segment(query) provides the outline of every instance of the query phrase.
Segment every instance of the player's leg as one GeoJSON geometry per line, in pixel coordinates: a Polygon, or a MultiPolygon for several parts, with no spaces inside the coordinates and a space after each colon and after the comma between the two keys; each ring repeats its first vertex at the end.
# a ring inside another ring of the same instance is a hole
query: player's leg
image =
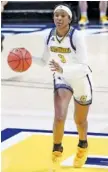
{"type": "Polygon", "coordinates": [[[76,81],[74,88],[75,95],[74,96],[75,100],[74,101],[75,105],[74,118],[76,125],[79,136],[79,141],[77,149],[77,153],[74,160],[74,167],[82,167],[84,164],[87,158],[88,150],[87,133],[88,125],[87,118],[89,110],[90,105],[92,102],[92,87],[91,80],[89,75],[87,75],[87,76],[81,79],[78,80],[80,81],[76,81]]]}
{"type": "Polygon", "coordinates": [[[62,142],[64,131],[64,127],[67,114],[68,108],[69,103],[72,95],[71,91],[70,91],[66,89],[60,88],[56,90],[54,94],[54,103],[55,113],[53,127],[53,146],[52,155],[53,169],[57,169],[59,167],[62,154],[63,150],[62,142]]]}
{"type": "Polygon", "coordinates": [[[99,5],[100,13],[100,20],[102,24],[108,24],[107,15],[106,17],[107,7],[107,1],[100,1],[99,5]]]}
{"type": "Polygon", "coordinates": [[[61,88],[57,90],[56,89],[54,96],[54,102],[55,114],[53,128],[53,138],[54,144],[60,144],[62,141],[64,130],[64,126],[67,113],[68,107],[72,94],[69,90],[61,88]]]}
{"type": "MultiPolygon", "coordinates": [[[[82,140],[87,141],[87,132],[88,126],[87,117],[89,109],[89,106],[91,105],[81,105],[75,101],[75,103],[74,101],[75,105],[74,118],[76,125],[79,136],[79,141],[82,140]]],[[[87,143],[83,145],[82,146],[86,147],[87,145],[87,143]]]]}
{"type": "Polygon", "coordinates": [[[54,103],[55,113],[53,127],[53,154],[52,159],[53,161],[57,161],[58,157],[60,157],[63,151],[62,142],[62,140],[64,132],[64,126],[67,114],[69,102],[70,102],[72,95],[72,90],[71,86],[67,84],[63,78],[59,77],[55,79],[54,80],[54,103]]]}
{"type": "Polygon", "coordinates": [[[85,106],[78,104],[76,101],[75,103],[75,115],[74,117],[77,129],[79,136],[79,141],[77,149],[77,151],[74,161],[74,167],[78,168],[82,167],[85,163],[87,159],[88,151],[87,133],[88,125],[87,117],[89,109],[89,105],[83,105],[85,106]]]}
{"type": "Polygon", "coordinates": [[[81,13],[81,18],[79,22],[80,25],[86,25],[88,22],[87,12],[88,4],[87,6],[87,1],[79,1],[79,5],[81,13]]]}

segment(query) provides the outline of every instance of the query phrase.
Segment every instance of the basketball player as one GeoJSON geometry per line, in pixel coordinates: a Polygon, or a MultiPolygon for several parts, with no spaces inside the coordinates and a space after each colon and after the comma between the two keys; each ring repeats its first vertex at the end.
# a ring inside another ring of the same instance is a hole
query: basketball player
{"type": "MultiPolygon", "coordinates": [[[[64,131],[64,127],[68,109],[69,104],[72,97],[74,98],[74,118],[78,133],[79,137],[79,141],[77,147],[77,151],[76,155],[74,159],[73,166],[79,168],[83,166],[87,159],[88,150],[87,131],[88,126],[87,117],[90,105],[92,102],[92,92],[91,75],[91,71],[87,63],[86,46],[84,41],[84,37],[81,31],[76,30],[70,26],[72,18],[72,13],[69,7],[65,5],[58,5],[54,10],[54,22],[56,27],[51,30],[47,38],[46,43],[46,47],[48,50],[49,55],[44,57],[40,59],[36,59],[37,64],[45,65],[50,57],[51,60],[49,64],[51,69],[54,73],[53,72],[54,82],[54,104],[55,112],[53,128],[53,144],[52,157],[52,161],[57,163],[63,152],[63,147],[62,142],[64,131]]],[[[71,147],[70,150],[71,152],[71,147]]]]}
{"type": "MultiPolygon", "coordinates": [[[[87,1],[79,1],[79,5],[81,12],[81,18],[79,22],[80,25],[85,25],[89,23],[89,21],[87,15],[87,7],[88,9],[87,1]]],[[[100,20],[101,24],[105,25],[108,24],[108,20],[106,15],[107,9],[108,4],[107,6],[108,1],[107,3],[107,1],[100,1],[99,4],[100,16],[100,20]]]]}

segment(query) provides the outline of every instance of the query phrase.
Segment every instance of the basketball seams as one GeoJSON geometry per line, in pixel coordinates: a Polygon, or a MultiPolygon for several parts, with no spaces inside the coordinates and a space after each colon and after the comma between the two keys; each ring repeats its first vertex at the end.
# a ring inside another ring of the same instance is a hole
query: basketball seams
{"type": "MultiPolygon", "coordinates": [[[[18,57],[17,61],[20,57],[18,55],[12,52],[9,53],[11,53],[17,57],[18,57]]],[[[12,61],[14,61],[13,59],[12,61]]],[[[9,60],[8,62],[10,62],[9,60]]]]}
{"type": "Polygon", "coordinates": [[[26,63],[29,65],[30,65],[27,60],[28,59],[30,58],[26,58],[26,56],[28,52],[26,50],[25,59],[26,63]]]}
{"type": "Polygon", "coordinates": [[[21,52],[22,48],[21,50],[19,48],[20,53],[21,53],[23,62],[22,65],[23,65],[22,68],[25,69],[24,64],[25,61],[28,65],[28,66],[31,65],[27,62],[28,61],[26,60],[31,58],[26,58],[26,55],[27,53],[30,54],[26,49],[26,51],[24,55],[23,55],[22,50],[21,52]],[[25,57],[24,59],[23,56],[25,57]]]}
{"type": "MultiPolygon", "coordinates": [[[[20,59],[19,61],[17,60],[16,60],[18,63],[16,67],[12,69],[15,70],[20,64],[20,59]]],[[[12,62],[8,61],[11,63],[15,61],[15,60],[11,61],[12,62]]]]}
{"type": "MultiPolygon", "coordinates": [[[[18,61],[18,60],[8,60],[8,62],[18,61]]],[[[27,60],[31,58],[26,58],[27,60]]],[[[29,63],[28,63],[29,66],[29,63]]],[[[21,61],[19,60],[19,61],[21,61]]]]}
{"type": "MultiPolygon", "coordinates": [[[[24,61],[26,62],[26,55],[28,51],[26,49],[24,61]]],[[[24,68],[24,64],[23,62],[23,66],[24,68]]],[[[29,64],[28,63],[28,65],[29,65],[29,64]]]]}
{"type": "MultiPolygon", "coordinates": [[[[24,56],[21,50],[23,50],[21,49],[23,48],[19,49],[19,51],[22,57],[21,59],[22,61],[22,72],[24,68],[24,57],[23,59],[24,56]]],[[[27,50],[26,49],[26,51],[27,51],[27,50]]]]}
{"type": "Polygon", "coordinates": [[[15,48],[17,49],[13,49],[8,56],[8,59],[7,60],[9,65],[11,69],[17,72],[23,72],[27,70],[31,65],[32,61],[31,55],[28,50],[27,50],[24,48],[15,48]]]}

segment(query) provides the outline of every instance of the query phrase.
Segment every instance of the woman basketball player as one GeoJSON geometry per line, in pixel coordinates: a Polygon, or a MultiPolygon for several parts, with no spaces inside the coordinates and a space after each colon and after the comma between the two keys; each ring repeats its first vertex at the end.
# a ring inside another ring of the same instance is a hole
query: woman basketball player
{"type": "MultiPolygon", "coordinates": [[[[70,26],[72,18],[72,13],[70,9],[67,5],[58,5],[54,10],[54,22],[56,27],[51,30],[48,36],[46,41],[46,45],[48,50],[50,59],[51,59],[50,64],[51,71],[53,71],[54,83],[54,102],[55,112],[53,128],[53,139],[52,162],[58,162],[58,160],[61,156],[63,152],[62,142],[64,131],[64,127],[67,114],[69,104],[73,95],[74,101],[74,118],[78,133],[79,137],[79,143],[78,141],[77,151],[76,155],[74,159],[73,166],[79,168],[83,166],[87,159],[88,150],[87,133],[88,122],[87,121],[87,117],[90,105],[92,102],[92,92],[91,75],[91,71],[87,63],[86,48],[83,35],[81,31],[76,30],[70,26]]],[[[48,55],[40,59],[37,59],[37,63],[41,64],[45,64],[48,60],[48,55]]]]}

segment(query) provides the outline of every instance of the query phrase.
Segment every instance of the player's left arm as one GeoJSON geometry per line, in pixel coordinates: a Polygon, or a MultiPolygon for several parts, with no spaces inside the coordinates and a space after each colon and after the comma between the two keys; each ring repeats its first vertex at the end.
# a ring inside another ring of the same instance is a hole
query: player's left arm
{"type": "Polygon", "coordinates": [[[73,43],[75,46],[76,50],[76,54],[78,61],[79,59],[82,64],[87,64],[88,63],[87,50],[87,45],[86,47],[87,44],[85,40],[85,35],[83,31],[79,31],[77,30],[75,34],[74,36],[73,34],[73,43]]]}

